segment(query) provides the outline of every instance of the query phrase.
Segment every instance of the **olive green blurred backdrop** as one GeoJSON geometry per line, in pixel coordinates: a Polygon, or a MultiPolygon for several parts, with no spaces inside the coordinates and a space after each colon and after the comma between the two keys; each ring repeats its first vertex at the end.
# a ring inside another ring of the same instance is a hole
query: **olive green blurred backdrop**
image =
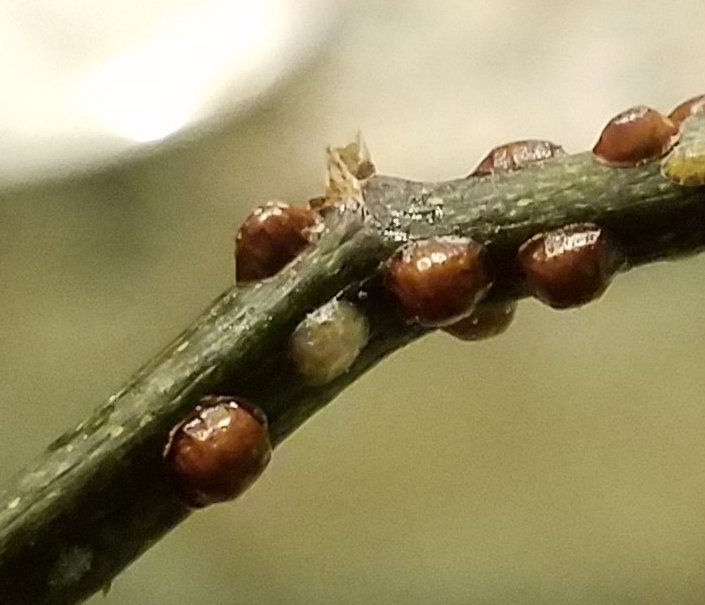
{"type": "MultiPolygon", "coordinates": [[[[601,301],[578,311],[556,312],[529,300],[520,305],[514,327],[495,341],[466,345],[437,333],[388,359],[280,446],[266,475],[239,502],[199,512],[130,567],[95,604],[522,603],[704,603],[705,594],[705,257],[639,269],[618,279],[601,301]]],[[[515,138],[549,138],[576,152],[591,147],[607,118],[638,102],[668,109],[686,97],[705,91],[705,7],[700,0],[615,2],[364,0],[355,4],[311,62],[261,99],[247,116],[220,120],[142,157],[136,156],[90,175],[0,191],[0,480],[16,472],[60,432],[79,422],[232,282],[232,233],[250,207],[273,197],[299,202],[322,191],[325,144],[346,142],[362,129],[381,172],[420,179],[444,179],[467,173],[490,147],[515,138]]]]}

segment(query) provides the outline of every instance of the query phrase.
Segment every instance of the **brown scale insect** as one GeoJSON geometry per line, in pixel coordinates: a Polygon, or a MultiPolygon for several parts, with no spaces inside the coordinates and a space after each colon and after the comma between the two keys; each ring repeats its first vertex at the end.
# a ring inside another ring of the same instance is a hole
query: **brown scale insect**
{"type": "MultiPolygon", "coordinates": [[[[562,147],[549,141],[541,140],[521,140],[494,147],[467,178],[485,176],[519,169],[537,162],[567,155],[562,147]]],[[[515,301],[498,303],[482,303],[477,305],[468,316],[444,328],[446,332],[462,340],[470,341],[488,338],[501,334],[507,329],[513,320],[517,305],[515,301]]]]}
{"type": "Polygon", "coordinates": [[[674,145],[677,140],[678,128],[671,120],[655,110],[645,106],[636,106],[625,111],[612,118],[605,127],[593,149],[593,153],[596,160],[606,165],[616,167],[631,167],[638,166],[659,158],[666,154],[674,145]]]}
{"type": "Polygon", "coordinates": [[[316,215],[311,208],[303,206],[294,206],[278,201],[271,201],[255,209],[242,224],[235,237],[236,282],[241,282],[262,279],[274,275],[298,255],[309,244],[304,231],[315,223],[316,215]]]}
{"type": "Polygon", "coordinates": [[[168,473],[179,496],[187,505],[197,508],[233,499],[249,488],[265,469],[271,458],[271,447],[266,418],[261,410],[244,401],[227,396],[209,396],[203,398],[196,409],[173,429],[164,452],[164,457],[168,473]]]}
{"type": "Polygon", "coordinates": [[[517,306],[517,302],[513,300],[504,302],[479,302],[469,315],[458,322],[444,328],[444,331],[463,341],[472,341],[481,340],[500,335],[508,329],[514,318],[517,306]]]}
{"type": "MultiPolygon", "coordinates": [[[[516,170],[544,160],[565,156],[567,152],[560,146],[546,140],[521,140],[494,147],[467,178],[485,176],[507,171],[516,170]]],[[[479,303],[467,317],[444,328],[446,332],[462,340],[471,341],[489,338],[503,333],[513,321],[517,305],[516,300],[498,303],[479,303]]]]}
{"type": "Polygon", "coordinates": [[[705,114],[705,95],[701,95],[687,100],[676,107],[668,116],[675,126],[679,127],[686,118],[692,115],[701,114],[705,114]]]}
{"type": "Polygon", "coordinates": [[[390,259],[385,271],[385,284],[395,295],[409,320],[428,327],[438,327],[451,324],[468,315],[493,283],[487,263],[484,246],[469,238],[451,237],[438,237],[409,243],[390,259]]]}
{"type": "Polygon", "coordinates": [[[566,153],[562,147],[551,142],[542,140],[523,140],[505,144],[492,149],[467,178],[490,175],[499,172],[519,169],[537,162],[566,155],[566,153]]]}
{"type": "Polygon", "coordinates": [[[561,309],[582,305],[600,296],[606,289],[615,273],[624,266],[624,257],[618,245],[607,236],[603,229],[591,223],[570,224],[562,228],[533,236],[519,248],[518,261],[524,276],[526,291],[553,308],[561,309]]]}

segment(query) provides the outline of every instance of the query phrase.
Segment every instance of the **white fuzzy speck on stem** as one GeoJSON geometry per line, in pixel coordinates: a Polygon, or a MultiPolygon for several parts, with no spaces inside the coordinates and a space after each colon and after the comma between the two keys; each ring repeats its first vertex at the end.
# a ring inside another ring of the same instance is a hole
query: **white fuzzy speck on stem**
{"type": "Polygon", "coordinates": [[[50,586],[59,587],[65,587],[77,582],[91,569],[93,558],[93,553],[89,548],[81,546],[72,546],[62,551],[56,561],[50,572],[48,582],[50,586]]]}

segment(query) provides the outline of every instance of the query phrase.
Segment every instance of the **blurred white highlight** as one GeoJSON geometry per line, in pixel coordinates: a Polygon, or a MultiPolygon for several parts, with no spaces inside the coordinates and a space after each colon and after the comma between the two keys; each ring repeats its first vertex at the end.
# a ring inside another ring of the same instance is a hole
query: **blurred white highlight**
{"type": "Polygon", "coordinates": [[[55,175],[105,161],[137,145],[162,140],[184,128],[225,113],[244,109],[279,79],[289,74],[320,45],[321,39],[339,17],[347,0],[134,0],[32,0],[3,0],[0,4],[0,76],[5,92],[0,98],[0,184],[51,174],[55,175]]]}
{"type": "Polygon", "coordinates": [[[203,91],[217,87],[220,74],[227,72],[230,79],[236,83],[239,97],[247,97],[269,83],[260,81],[269,76],[262,64],[286,42],[285,27],[290,7],[271,1],[232,0],[206,6],[198,13],[169,20],[151,40],[130,52],[109,61],[97,69],[81,92],[81,102],[107,128],[120,136],[136,142],[147,142],[161,139],[177,131],[197,116],[203,91]]]}

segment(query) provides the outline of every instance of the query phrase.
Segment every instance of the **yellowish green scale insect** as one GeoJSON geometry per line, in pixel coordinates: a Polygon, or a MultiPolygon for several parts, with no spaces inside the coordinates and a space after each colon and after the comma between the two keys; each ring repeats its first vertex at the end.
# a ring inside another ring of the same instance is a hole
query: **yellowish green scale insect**
{"type": "Polygon", "coordinates": [[[692,187],[705,186],[705,139],[703,135],[705,131],[705,114],[699,113],[686,118],[681,125],[681,136],[679,144],[663,161],[661,167],[661,172],[665,178],[678,185],[686,187],[692,187]]]}
{"type": "Polygon", "coordinates": [[[343,374],[350,368],[367,343],[369,336],[369,327],[367,319],[361,311],[352,303],[336,299],[327,303],[308,315],[297,327],[290,338],[289,349],[290,358],[298,373],[307,384],[320,385],[326,384],[343,374]]]}

